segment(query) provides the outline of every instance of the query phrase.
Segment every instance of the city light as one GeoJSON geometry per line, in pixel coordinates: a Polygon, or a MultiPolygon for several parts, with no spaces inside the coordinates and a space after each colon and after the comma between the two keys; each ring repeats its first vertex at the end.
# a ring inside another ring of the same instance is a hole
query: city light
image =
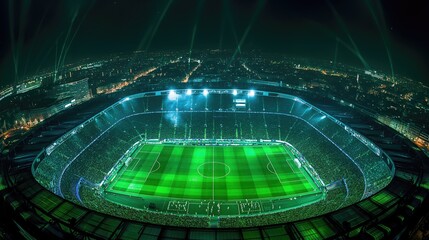
{"type": "Polygon", "coordinates": [[[234,89],[232,93],[235,97],[238,93],[236,89],[234,89]]]}
{"type": "Polygon", "coordinates": [[[323,115],[321,118],[322,120],[326,118],[326,115],[323,115]]]}
{"type": "Polygon", "coordinates": [[[189,88],[186,92],[186,96],[187,94],[188,96],[192,94],[192,90],[190,89],[189,88]]]}
{"type": "Polygon", "coordinates": [[[254,97],[255,95],[255,91],[254,90],[250,90],[248,93],[249,98],[250,97],[254,97]]]}
{"type": "Polygon", "coordinates": [[[203,95],[206,96],[209,94],[208,90],[206,89],[203,90],[203,95]]]}

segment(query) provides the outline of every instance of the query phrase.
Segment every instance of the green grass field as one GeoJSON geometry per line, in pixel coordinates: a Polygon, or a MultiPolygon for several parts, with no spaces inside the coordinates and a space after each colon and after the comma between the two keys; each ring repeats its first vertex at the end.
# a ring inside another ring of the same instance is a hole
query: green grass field
{"type": "Polygon", "coordinates": [[[241,201],[282,198],[291,198],[320,192],[315,183],[305,170],[296,166],[293,155],[285,145],[278,144],[272,145],[232,146],[201,146],[157,144],[145,144],[140,147],[132,154],[129,166],[124,166],[122,169],[108,186],[106,192],[145,199],[158,198],[187,201],[203,201],[207,200],[224,202],[233,201],[241,201]]]}

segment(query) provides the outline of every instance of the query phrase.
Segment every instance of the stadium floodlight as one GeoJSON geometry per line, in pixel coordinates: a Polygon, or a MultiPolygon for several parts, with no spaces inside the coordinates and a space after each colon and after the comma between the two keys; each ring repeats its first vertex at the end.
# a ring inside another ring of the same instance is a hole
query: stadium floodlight
{"type": "Polygon", "coordinates": [[[174,90],[170,90],[169,92],[168,99],[172,101],[177,99],[177,95],[175,91],[174,90]]]}
{"type": "Polygon", "coordinates": [[[206,89],[203,90],[203,95],[206,96],[209,94],[208,90],[206,89]]]}
{"type": "Polygon", "coordinates": [[[235,88],[232,93],[235,97],[238,93],[238,92],[235,88]]]}
{"type": "Polygon", "coordinates": [[[249,98],[250,97],[254,97],[255,95],[255,91],[254,90],[250,90],[248,93],[249,98]]]}
{"type": "Polygon", "coordinates": [[[187,95],[191,95],[192,94],[192,90],[191,89],[187,89],[186,94],[187,95]]]}

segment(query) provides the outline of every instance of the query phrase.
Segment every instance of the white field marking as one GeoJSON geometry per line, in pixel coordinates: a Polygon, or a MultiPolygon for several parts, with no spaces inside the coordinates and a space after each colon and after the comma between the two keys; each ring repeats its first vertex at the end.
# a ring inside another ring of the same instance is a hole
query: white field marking
{"type": "MultiPolygon", "coordinates": [[[[298,172],[295,171],[293,167],[292,167],[287,159],[285,160],[286,162],[289,166],[293,172],[294,173],[302,173],[299,169],[298,172]]],[[[286,150],[287,155],[289,156],[291,160],[294,160],[294,157],[290,155],[289,151],[286,150]]]]}
{"type": "Polygon", "coordinates": [[[275,174],[274,170],[271,170],[269,168],[270,164],[272,167],[272,169],[274,169],[274,168],[271,163],[270,161],[269,163],[267,163],[266,167],[268,171],[274,174],[275,174]]]}
{"type": "MultiPolygon", "coordinates": [[[[288,180],[281,183],[287,183],[300,182],[304,182],[301,180],[288,180]]],[[[306,178],[305,180],[307,180],[306,178]]]]}
{"type": "MultiPolygon", "coordinates": [[[[293,172],[294,173],[303,173],[300,171],[296,172],[292,167],[287,159],[285,158],[286,163],[287,163],[293,172]]],[[[286,150],[288,149],[284,149],[286,153],[291,159],[292,161],[294,158],[294,157],[290,155],[289,151],[286,150]]],[[[269,154],[272,155],[286,155],[283,153],[275,153],[273,154],[269,154]]],[[[273,167],[274,169],[274,166],[273,167]]]]}
{"type": "MultiPolygon", "coordinates": [[[[293,182],[302,182],[301,180],[297,180],[291,181],[288,180],[284,181],[281,180],[277,172],[277,171],[272,163],[272,162],[268,155],[265,153],[266,156],[269,161],[269,163],[273,168],[274,172],[276,175],[280,183],[283,184],[293,182]]],[[[291,173],[283,173],[286,174],[293,174],[291,173]]],[[[277,154],[273,154],[271,155],[275,155],[277,154]]],[[[267,167],[268,169],[268,165],[267,163],[267,167]]],[[[296,175],[295,173],[294,171],[294,175],[296,175]]]]}
{"type": "Polygon", "coordinates": [[[140,151],[137,155],[140,153],[149,153],[149,154],[154,152],[146,151],[140,151]]]}
{"type": "MultiPolygon", "coordinates": [[[[304,170],[299,169],[298,171],[300,172],[295,172],[294,170],[289,163],[290,162],[286,160],[287,163],[294,173],[302,174],[307,181],[308,182],[311,184],[309,185],[314,185],[310,183],[313,182],[314,184],[314,182],[311,178],[311,181],[308,179],[307,174],[309,175],[311,173],[304,174],[303,172],[304,170]]],[[[293,156],[290,155],[290,152],[285,149],[287,153],[291,159],[294,159],[293,156]]],[[[315,189],[317,189],[313,186],[312,186],[314,190],[315,189]]],[[[291,182],[293,182],[292,180],[291,182]]]]}
{"type": "MultiPolygon", "coordinates": [[[[141,150],[147,145],[147,143],[143,143],[139,148],[138,146],[139,150],[141,150]]],[[[136,150],[137,150],[137,149],[136,148],[136,150]]],[[[134,152],[135,152],[135,151],[134,150],[134,152]]],[[[140,152],[141,151],[139,151],[139,152],[140,152]]]]}
{"type": "MultiPolygon", "coordinates": [[[[128,170],[128,167],[126,171],[134,171],[136,166],[137,166],[141,159],[142,161],[142,158],[139,158],[139,154],[142,153],[147,153],[149,154],[153,152],[143,151],[139,151],[136,155],[135,159],[134,157],[132,161],[134,164],[135,160],[138,160],[135,164],[131,170],[128,170]]],[[[139,149],[141,149],[147,144],[145,144],[139,149]]]]}
{"type": "MultiPolygon", "coordinates": [[[[271,170],[272,169],[274,169],[274,167],[273,167],[271,162],[270,162],[268,163],[267,163],[266,167],[269,172],[273,174],[274,174],[276,173],[272,171],[274,170],[271,170]],[[271,169],[270,169],[270,167],[268,166],[272,166],[271,167],[271,169]]],[[[296,174],[291,172],[292,173],[283,173],[286,175],[291,175],[296,176],[296,174]]],[[[299,175],[298,178],[300,178],[299,175]]]]}
{"type": "Polygon", "coordinates": [[[272,165],[274,172],[276,175],[280,183],[282,184],[282,181],[280,179],[279,175],[278,175],[276,170],[270,159],[266,153],[264,150],[264,152],[270,164],[272,165]]]}
{"type": "Polygon", "coordinates": [[[158,159],[161,153],[160,151],[158,154],[158,155],[154,161],[151,168],[148,173],[146,177],[143,182],[143,185],[147,180],[148,178],[151,173],[154,166],[157,161],[158,163],[158,159]]]}
{"type": "Polygon", "coordinates": [[[137,160],[136,164],[133,167],[131,171],[129,168],[131,166],[128,166],[125,170],[119,171],[115,177],[112,179],[115,181],[111,181],[111,183],[109,185],[113,186],[108,188],[113,188],[119,180],[119,179],[123,178],[123,176],[126,172],[130,172],[134,171],[134,168],[138,165],[137,163],[142,159],[138,158],[133,158],[132,160],[132,164],[133,163],[137,160]]]}
{"type": "MultiPolygon", "coordinates": [[[[129,183],[132,184],[136,183],[139,184],[144,184],[144,180],[134,179],[129,183]]],[[[122,178],[124,180],[128,178],[122,178]]]]}
{"type": "Polygon", "coordinates": [[[155,164],[158,163],[157,167],[158,166],[155,170],[152,170],[151,173],[156,172],[158,169],[159,171],[160,165],[159,161],[155,161],[155,164]]]}
{"type": "Polygon", "coordinates": [[[139,153],[145,154],[149,154],[147,155],[154,154],[154,152],[146,151],[142,151],[143,152],[139,152],[137,155],[136,153],[136,158],[141,158],[141,154],[139,153]]]}
{"type": "MultiPolygon", "coordinates": [[[[297,177],[301,179],[297,180],[291,180],[281,181],[282,184],[287,183],[299,182],[303,182],[301,178],[299,177],[297,177]]],[[[267,166],[266,167],[269,172],[273,174],[277,174],[271,170],[270,170],[269,166],[271,165],[273,170],[275,168],[270,164],[272,163],[267,163],[267,166]]],[[[290,175],[297,176],[293,173],[286,173],[284,174],[290,175]]],[[[304,177],[304,179],[308,181],[307,177],[304,177]]]]}
{"type": "Polygon", "coordinates": [[[249,214],[251,212],[261,212],[261,205],[259,201],[255,201],[251,200],[250,202],[241,202],[239,203],[241,210],[242,213],[246,213],[249,214]],[[253,207],[246,208],[249,210],[244,210],[243,208],[248,205],[253,206],[257,206],[257,208],[251,208],[253,207]]]}
{"type": "MultiPolygon", "coordinates": [[[[224,175],[222,176],[218,176],[214,178],[223,178],[229,175],[231,170],[230,169],[229,165],[226,164],[221,162],[215,162],[212,164],[222,164],[228,168],[228,172],[224,175]]],[[[209,164],[211,163],[209,162],[205,162],[201,164],[197,167],[197,172],[201,177],[205,178],[209,178],[211,177],[204,176],[199,169],[204,165],[209,164]]],[[[213,179],[213,176],[212,177],[213,179]]]]}
{"type": "Polygon", "coordinates": [[[185,202],[179,201],[178,201],[172,200],[174,201],[169,201],[167,206],[167,210],[170,211],[184,212],[188,213],[189,209],[189,205],[188,201],[183,201],[185,202]],[[179,208],[171,209],[172,204],[175,204],[173,203],[178,203],[176,204],[180,207],[179,208]],[[185,208],[181,209],[180,206],[185,206],[185,208]]]}
{"type": "Polygon", "coordinates": [[[317,184],[316,183],[313,179],[311,173],[309,173],[306,171],[307,174],[304,174],[304,176],[307,181],[308,182],[309,182],[313,189],[314,190],[318,190],[317,184]]]}
{"type": "Polygon", "coordinates": [[[133,163],[136,159],[137,161],[134,166],[133,166],[131,170],[128,170],[128,169],[125,171],[134,171],[136,166],[140,164],[138,163],[142,160],[139,158],[134,158],[133,161],[133,163]]]}

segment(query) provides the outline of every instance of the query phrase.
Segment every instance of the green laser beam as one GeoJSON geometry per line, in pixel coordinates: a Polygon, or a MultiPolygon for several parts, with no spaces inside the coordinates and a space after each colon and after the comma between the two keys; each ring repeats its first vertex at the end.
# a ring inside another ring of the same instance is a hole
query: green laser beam
{"type": "Polygon", "coordinates": [[[250,31],[258,17],[262,10],[265,4],[265,0],[259,0],[254,13],[240,40],[239,42],[236,50],[231,58],[229,65],[230,64],[234,61],[234,60],[237,54],[241,52],[241,48],[247,37],[250,31]]]}

